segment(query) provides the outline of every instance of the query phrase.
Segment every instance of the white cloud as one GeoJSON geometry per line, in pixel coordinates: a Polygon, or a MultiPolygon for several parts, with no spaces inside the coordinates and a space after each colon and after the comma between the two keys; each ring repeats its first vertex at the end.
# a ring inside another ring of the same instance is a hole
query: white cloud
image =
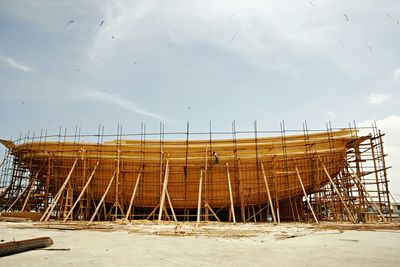
{"type": "Polygon", "coordinates": [[[393,74],[393,77],[395,80],[400,79],[400,67],[398,68],[396,68],[393,74]]]}
{"type": "Polygon", "coordinates": [[[10,66],[21,71],[28,72],[33,72],[36,70],[31,67],[12,58],[0,55],[0,59],[5,62],[10,66]]]}
{"type": "Polygon", "coordinates": [[[332,117],[336,117],[336,113],[331,111],[329,111],[325,114],[327,114],[327,116],[332,117]]]}
{"type": "Polygon", "coordinates": [[[373,93],[369,95],[368,100],[368,104],[373,105],[380,105],[390,100],[391,99],[391,95],[389,94],[375,94],[373,93]]]}
{"type": "MultiPolygon", "coordinates": [[[[393,167],[388,170],[388,178],[390,181],[389,185],[392,196],[400,202],[400,197],[394,194],[400,194],[400,138],[398,138],[400,135],[400,115],[392,115],[385,118],[376,121],[377,127],[386,135],[383,137],[384,147],[384,153],[389,155],[386,158],[386,165],[393,167]]],[[[374,122],[370,120],[359,123],[359,126],[364,127],[370,127],[374,122]]]]}
{"type": "MultiPolygon", "coordinates": [[[[340,29],[332,29],[333,26],[319,23],[326,19],[323,11],[310,14],[311,10],[309,3],[293,2],[288,6],[280,1],[258,1],[252,3],[258,8],[249,8],[249,3],[239,2],[223,2],[207,1],[199,3],[195,2],[187,5],[175,5],[172,9],[170,4],[155,4],[150,1],[140,2],[131,1],[111,5],[106,3],[102,6],[105,24],[93,39],[92,43],[87,49],[87,55],[90,60],[101,62],[113,57],[116,53],[129,49],[135,52],[143,45],[162,43],[166,41],[177,46],[189,46],[193,44],[205,44],[228,52],[240,57],[248,62],[261,68],[266,68],[265,59],[272,63],[270,68],[291,74],[297,69],[293,68],[291,60],[287,60],[289,54],[298,58],[305,58],[311,54],[317,54],[322,57],[337,58],[326,53],[326,50],[336,45],[336,34],[340,29]],[[240,33],[234,37],[240,28],[240,33]],[[110,37],[115,35],[115,39],[110,37]]],[[[340,25],[345,22],[340,12],[341,17],[334,15],[340,25]]],[[[321,8],[331,10],[330,3],[321,8]]]]}
{"type": "Polygon", "coordinates": [[[172,122],[172,120],[166,118],[161,115],[150,112],[139,107],[133,102],[127,98],[119,95],[117,94],[113,94],[105,92],[92,91],[88,91],[85,95],[87,97],[98,99],[112,103],[125,109],[131,111],[135,112],[137,114],[149,117],[160,121],[167,122],[172,122]]]}

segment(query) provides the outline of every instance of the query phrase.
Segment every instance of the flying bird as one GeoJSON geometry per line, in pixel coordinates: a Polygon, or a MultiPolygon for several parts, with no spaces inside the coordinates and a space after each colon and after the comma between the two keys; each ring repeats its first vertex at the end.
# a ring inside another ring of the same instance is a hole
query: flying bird
{"type": "Polygon", "coordinates": [[[236,37],[239,33],[241,30],[241,28],[239,28],[239,29],[234,35],[231,40],[232,43],[234,41],[236,37]]]}
{"type": "Polygon", "coordinates": [[[372,47],[370,46],[368,46],[370,54],[371,52],[372,54],[372,47]]]}
{"type": "Polygon", "coordinates": [[[101,27],[103,25],[104,21],[105,20],[102,20],[99,26],[101,27]]]}
{"type": "Polygon", "coordinates": [[[389,13],[385,11],[386,16],[389,18],[390,18],[392,17],[388,14],[389,13]]]}
{"type": "Polygon", "coordinates": [[[317,6],[311,1],[309,1],[310,5],[313,6],[317,6]]]}
{"type": "Polygon", "coordinates": [[[66,30],[66,29],[70,24],[74,23],[74,20],[69,20],[69,22],[65,25],[64,30],[66,30]]]}
{"type": "Polygon", "coordinates": [[[349,19],[347,15],[348,14],[344,14],[345,17],[348,22],[349,20],[349,19]]]}
{"type": "Polygon", "coordinates": [[[136,65],[138,63],[137,59],[134,63],[136,65]]]}
{"type": "Polygon", "coordinates": [[[112,36],[113,39],[116,37],[112,36]]]}

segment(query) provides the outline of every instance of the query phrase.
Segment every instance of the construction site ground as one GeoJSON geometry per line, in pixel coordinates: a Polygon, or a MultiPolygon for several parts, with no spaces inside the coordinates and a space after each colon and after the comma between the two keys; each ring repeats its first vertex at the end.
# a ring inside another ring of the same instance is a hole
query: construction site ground
{"type": "Polygon", "coordinates": [[[127,224],[117,223],[97,223],[89,225],[85,223],[74,222],[66,223],[38,223],[17,220],[18,222],[0,221],[0,242],[5,242],[47,236],[53,239],[54,245],[45,249],[33,250],[0,258],[0,266],[58,266],[184,266],[298,266],[400,266],[400,223],[382,224],[354,224],[322,223],[318,225],[301,223],[284,223],[277,225],[265,223],[239,223],[235,225],[227,223],[178,223],[143,221],[135,221],[127,224]]]}

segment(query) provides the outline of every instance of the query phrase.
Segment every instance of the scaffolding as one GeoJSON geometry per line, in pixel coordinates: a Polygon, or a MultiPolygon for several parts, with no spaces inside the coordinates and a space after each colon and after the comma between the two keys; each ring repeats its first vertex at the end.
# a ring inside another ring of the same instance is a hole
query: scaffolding
{"type": "Polygon", "coordinates": [[[58,135],[49,135],[42,130],[39,136],[28,134],[13,141],[0,140],[8,149],[1,164],[0,183],[0,211],[2,215],[29,217],[41,221],[121,221],[126,223],[132,220],[188,221],[269,222],[293,221],[310,222],[330,221],[341,222],[388,222],[392,221],[387,174],[383,144],[383,135],[375,126],[358,128],[354,125],[345,128],[333,128],[329,123],[325,130],[309,130],[306,121],[301,130],[287,130],[283,121],[279,131],[259,131],[255,121],[253,131],[237,131],[233,121],[231,132],[213,132],[210,125],[209,132],[195,133],[190,131],[188,122],[185,132],[166,133],[161,123],[159,133],[147,133],[145,124],[141,125],[140,133],[130,134],[122,132],[122,126],[118,125],[117,134],[104,134],[104,127],[100,126],[96,135],[84,135],[78,126],[73,134],[67,134],[67,129],[60,129],[58,135]],[[360,135],[360,131],[369,133],[360,135]]]}

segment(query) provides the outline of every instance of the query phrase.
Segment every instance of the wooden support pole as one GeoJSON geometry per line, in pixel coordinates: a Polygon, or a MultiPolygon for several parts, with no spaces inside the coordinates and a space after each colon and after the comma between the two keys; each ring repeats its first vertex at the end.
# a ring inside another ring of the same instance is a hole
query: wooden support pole
{"type": "Polygon", "coordinates": [[[330,175],[322,161],[319,157],[318,157],[325,172],[330,181],[331,185],[332,185],[334,190],[339,197],[349,216],[354,223],[356,223],[356,221],[350,211],[343,199],[340,193],[335,184],[330,176],[330,175]]]}
{"type": "Polygon", "coordinates": [[[271,208],[272,215],[273,217],[274,223],[277,223],[275,213],[273,204],[271,196],[267,179],[265,172],[265,171],[262,161],[261,163],[261,167],[264,180],[268,196],[269,203],[271,208]]]}
{"type": "Polygon", "coordinates": [[[267,205],[265,206],[257,212],[255,214],[253,210],[253,215],[246,220],[245,222],[247,222],[253,218],[254,217],[258,215],[259,214],[268,207],[267,205]]]}
{"type": "MultiPolygon", "coordinates": [[[[295,167],[297,175],[297,176],[301,185],[304,195],[304,196],[306,199],[308,205],[311,211],[313,216],[316,223],[319,224],[318,220],[311,205],[307,196],[306,190],[305,189],[299,172],[297,166],[295,167]]],[[[297,209],[297,205],[296,203],[296,207],[297,209]]]]}
{"type": "Polygon", "coordinates": [[[177,218],[175,214],[174,209],[172,205],[172,202],[169,195],[168,190],[166,190],[166,195],[171,211],[175,222],[177,222],[177,218]]]}
{"type": "Polygon", "coordinates": [[[387,221],[383,214],[376,204],[375,203],[373,199],[365,187],[360,179],[354,171],[350,168],[350,169],[352,172],[357,181],[360,185],[363,188],[364,192],[370,200],[371,202],[377,210],[378,212],[381,216],[384,222],[386,223],[387,221]]]}
{"type": "Polygon", "coordinates": [[[72,213],[74,209],[79,202],[81,198],[85,192],[91,181],[99,164],[99,161],[98,161],[92,172],[84,186],[84,187],[80,193],[80,194],[74,204],[69,212],[64,219],[63,222],[65,222],[72,213]]]}
{"type": "MultiPolygon", "coordinates": [[[[122,210],[122,209],[119,202],[119,183],[120,165],[120,156],[121,152],[118,148],[117,151],[117,159],[116,174],[115,193],[115,204],[114,202],[115,209],[114,220],[117,220],[118,216],[118,207],[122,210]]],[[[117,134],[117,138],[119,138],[118,136],[117,134]]],[[[119,125],[117,126],[119,127],[119,125]]],[[[118,129],[119,132],[119,128],[118,129]]]]}
{"type": "Polygon", "coordinates": [[[146,220],[149,220],[150,218],[156,211],[160,206],[160,204],[158,204],[151,212],[146,218],[146,220]]]}
{"type": "Polygon", "coordinates": [[[390,221],[392,221],[392,211],[390,207],[389,188],[388,186],[387,171],[385,159],[385,154],[384,150],[382,137],[383,137],[380,130],[378,130],[379,138],[380,150],[380,154],[381,158],[383,175],[384,181],[387,200],[388,208],[388,210],[390,221]]]}
{"type": "MultiPolygon", "coordinates": [[[[28,190],[30,191],[31,186],[34,180],[34,177],[29,183],[27,187],[25,189],[15,200],[9,207],[6,211],[7,212],[9,212],[12,208],[18,201],[26,192],[28,190]]],[[[28,198],[29,197],[25,198],[28,199],[28,198]]]]}
{"type": "Polygon", "coordinates": [[[233,197],[232,193],[231,182],[229,170],[229,163],[226,164],[227,168],[227,171],[228,185],[230,197],[231,210],[233,219],[233,223],[236,224],[236,220],[235,216],[234,207],[233,197]]]}
{"type": "MultiPolygon", "coordinates": [[[[208,199],[208,194],[207,196],[208,190],[207,182],[208,170],[208,145],[206,146],[205,155],[205,163],[204,180],[204,196],[206,202],[208,199]]],[[[205,209],[205,221],[208,221],[208,209],[205,209]]]]}
{"type": "Polygon", "coordinates": [[[91,218],[89,223],[92,223],[95,217],[98,212],[98,211],[104,202],[106,195],[107,195],[110,188],[114,180],[116,173],[114,172],[111,178],[106,190],[103,195],[99,203],[96,208],[96,209],[91,218]]]}
{"type": "Polygon", "coordinates": [[[166,206],[165,208],[165,205],[163,209],[165,214],[168,221],[172,221],[171,220],[167,211],[166,206]]]}
{"type": "Polygon", "coordinates": [[[42,216],[40,220],[41,221],[45,220],[46,221],[48,220],[51,215],[51,213],[54,209],[55,208],[58,201],[62,194],[62,193],[70,179],[77,163],[79,157],[77,157],[66,179],[59,190],[52,202],[42,216]]]}
{"type": "Polygon", "coordinates": [[[26,197],[21,211],[24,211],[24,209],[27,203],[28,198],[29,199],[32,188],[33,183],[37,178],[43,166],[42,166],[35,175],[30,181],[28,185],[25,189],[17,198],[10,206],[6,211],[7,212],[9,212],[11,209],[20,198],[25,194],[27,190],[29,190],[28,193],[27,197],[26,197]]]}
{"type": "Polygon", "coordinates": [[[197,218],[197,222],[196,226],[198,226],[200,222],[201,210],[201,204],[202,188],[202,181],[203,171],[201,168],[200,175],[199,186],[198,201],[198,205],[197,218]]]}
{"type": "Polygon", "coordinates": [[[160,202],[160,206],[158,218],[158,223],[162,222],[161,221],[163,209],[164,208],[165,198],[167,188],[169,172],[169,160],[168,158],[166,165],[166,171],[164,180],[163,184],[163,188],[160,202]]]}
{"type": "Polygon", "coordinates": [[[133,203],[137,190],[140,180],[143,168],[141,168],[137,177],[137,178],[132,195],[130,201],[129,207],[128,208],[127,213],[124,219],[124,221],[125,223],[127,219],[128,220],[130,215],[133,203]]]}
{"type": "Polygon", "coordinates": [[[210,210],[213,215],[217,220],[218,222],[222,222],[221,221],[217,215],[213,210],[210,205],[206,202],[205,206],[210,210]]]}
{"type": "Polygon", "coordinates": [[[51,158],[49,155],[47,170],[46,178],[46,182],[45,187],[46,185],[45,192],[45,197],[44,210],[47,210],[48,206],[49,198],[50,178],[51,172],[51,158]]]}
{"type": "Polygon", "coordinates": [[[33,179],[32,182],[29,187],[28,193],[23,204],[21,211],[22,212],[24,211],[29,200],[33,187],[33,183],[35,179],[33,179]]]}

